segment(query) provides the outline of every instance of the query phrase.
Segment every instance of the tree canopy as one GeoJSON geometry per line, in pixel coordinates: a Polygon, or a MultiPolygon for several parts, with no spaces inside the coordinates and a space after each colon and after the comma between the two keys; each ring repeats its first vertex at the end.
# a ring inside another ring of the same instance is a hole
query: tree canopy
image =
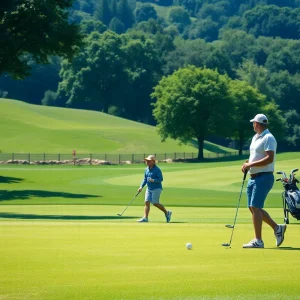
{"type": "Polygon", "coordinates": [[[177,139],[183,143],[189,143],[194,137],[198,143],[198,159],[203,159],[204,140],[211,134],[223,135],[231,131],[230,123],[233,118],[231,111],[228,107],[232,107],[233,103],[229,91],[229,78],[225,75],[221,75],[216,71],[188,66],[190,67],[182,68],[167,77],[162,78],[152,94],[153,98],[157,99],[154,105],[154,116],[158,124],[158,131],[164,141],[167,137],[177,139]]]}
{"type": "Polygon", "coordinates": [[[30,68],[26,54],[30,55],[32,59],[38,63],[48,63],[50,55],[56,55],[71,59],[74,55],[76,51],[76,45],[80,45],[81,38],[78,25],[68,23],[68,13],[67,9],[71,7],[73,0],[24,0],[20,1],[10,0],[1,1],[0,14],[0,75],[6,72],[14,77],[19,79],[29,75],[30,68]]]}

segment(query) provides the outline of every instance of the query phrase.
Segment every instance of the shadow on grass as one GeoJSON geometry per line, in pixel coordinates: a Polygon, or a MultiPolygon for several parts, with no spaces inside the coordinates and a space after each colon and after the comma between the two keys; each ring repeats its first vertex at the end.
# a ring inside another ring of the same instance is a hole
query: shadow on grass
{"type": "Polygon", "coordinates": [[[96,195],[82,194],[78,194],[62,192],[56,192],[40,190],[16,190],[10,191],[4,190],[0,190],[0,203],[1,201],[14,200],[26,200],[31,198],[32,197],[48,198],[53,197],[57,197],[74,199],[78,199],[93,198],[101,197],[103,196],[96,195]]]}
{"type": "Polygon", "coordinates": [[[286,247],[280,247],[276,249],[279,250],[296,250],[300,251],[300,248],[286,247]]]}
{"type": "Polygon", "coordinates": [[[202,163],[221,162],[232,162],[241,160],[245,160],[249,158],[249,155],[247,154],[243,155],[232,155],[219,157],[209,158],[198,159],[196,158],[189,158],[184,159],[182,158],[172,160],[175,162],[194,163],[202,163]]]}
{"type": "Polygon", "coordinates": [[[10,184],[13,183],[19,183],[25,180],[22,178],[10,177],[4,176],[0,176],[0,183],[10,184]]]}
{"type": "Polygon", "coordinates": [[[121,216],[123,217],[117,216],[95,216],[75,215],[46,215],[26,214],[6,213],[0,213],[0,218],[9,219],[23,219],[25,220],[30,219],[51,220],[112,220],[125,219],[129,219],[138,218],[135,216],[121,216]]]}

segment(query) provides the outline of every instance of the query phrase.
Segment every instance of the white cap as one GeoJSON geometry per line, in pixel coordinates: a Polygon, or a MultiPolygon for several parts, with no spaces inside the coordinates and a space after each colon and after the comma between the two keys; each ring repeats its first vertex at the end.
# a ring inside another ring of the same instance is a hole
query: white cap
{"type": "Polygon", "coordinates": [[[257,114],[254,118],[249,121],[252,122],[256,122],[264,124],[268,124],[268,120],[266,116],[263,114],[257,114]]]}
{"type": "Polygon", "coordinates": [[[146,161],[151,161],[151,160],[155,162],[156,161],[156,157],[153,155],[149,155],[148,157],[144,158],[144,161],[148,160],[146,161]]]}

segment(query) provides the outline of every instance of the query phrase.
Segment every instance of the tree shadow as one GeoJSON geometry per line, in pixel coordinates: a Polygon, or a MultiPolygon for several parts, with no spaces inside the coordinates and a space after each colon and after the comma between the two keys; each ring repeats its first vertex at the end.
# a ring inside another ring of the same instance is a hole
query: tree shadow
{"type": "Polygon", "coordinates": [[[4,176],[0,176],[0,183],[10,184],[13,183],[19,183],[25,180],[22,178],[10,177],[4,176]]]}
{"type": "Polygon", "coordinates": [[[126,219],[130,219],[137,218],[139,217],[133,216],[122,216],[122,217],[115,215],[117,216],[97,216],[77,215],[46,215],[26,214],[8,213],[2,212],[4,213],[0,213],[0,218],[7,219],[23,219],[25,220],[30,219],[51,220],[111,220],[126,219]]]}
{"type": "Polygon", "coordinates": [[[233,162],[241,160],[245,160],[249,158],[249,154],[237,155],[232,155],[229,153],[228,152],[227,156],[213,157],[215,158],[204,157],[203,159],[193,158],[187,158],[184,159],[182,158],[172,160],[176,162],[193,163],[202,163],[221,162],[233,162]]]}
{"type": "Polygon", "coordinates": [[[62,192],[56,192],[40,190],[14,190],[10,191],[4,190],[0,190],[0,203],[1,201],[14,200],[27,200],[31,198],[32,197],[38,197],[42,198],[57,197],[75,199],[96,198],[101,197],[103,197],[99,195],[79,194],[70,193],[62,192]]]}
{"type": "MultiPolygon", "coordinates": [[[[215,144],[205,141],[204,142],[204,150],[205,150],[216,153],[222,153],[224,154],[229,153],[229,150],[223,149],[221,149],[219,145],[215,144]]],[[[188,145],[196,148],[197,150],[198,148],[198,141],[194,139],[190,140],[192,141],[189,141],[188,145]]]]}

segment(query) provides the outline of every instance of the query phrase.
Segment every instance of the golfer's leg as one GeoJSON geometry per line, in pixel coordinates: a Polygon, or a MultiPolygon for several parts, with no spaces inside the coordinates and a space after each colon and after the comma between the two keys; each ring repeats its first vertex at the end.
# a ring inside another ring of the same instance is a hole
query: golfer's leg
{"type": "Polygon", "coordinates": [[[266,223],[271,227],[272,227],[274,231],[276,230],[277,226],[277,224],[263,208],[262,211],[262,218],[265,223],[266,223]]]}
{"type": "Polygon", "coordinates": [[[162,211],[163,211],[166,216],[167,212],[167,211],[163,205],[159,203],[154,203],[153,205],[158,208],[162,211]]]}
{"type": "Polygon", "coordinates": [[[251,207],[252,215],[252,219],[255,233],[255,237],[260,240],[262,239],[262,219],[263,221],[262,213],[262,209],[254,207],[251,207]]]}
{"type": "Polygon", "coordinates": [[[148,219],[148,217],[150,210],[150,202],[149,201],[145,201],[144,212],[144,217],[148,219]]]}

